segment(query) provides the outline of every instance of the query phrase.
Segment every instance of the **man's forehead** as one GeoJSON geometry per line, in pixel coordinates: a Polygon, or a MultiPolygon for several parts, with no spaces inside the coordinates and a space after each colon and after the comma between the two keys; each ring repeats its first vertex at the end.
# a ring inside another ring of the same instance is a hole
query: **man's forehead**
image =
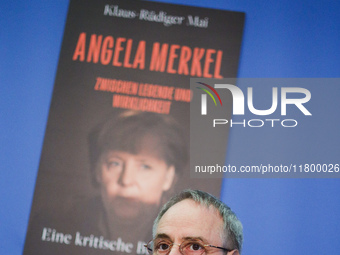
{"type": "MultiPolygon", "coordinates": [[[[183,236],[179,238],[181,241],[190,240],[199,240],[205,243],[209,242],[208,241],[205,237],[199,236],[183,236]]],[[[172,241],[174,238],[169,236],[168,234],[162,233],[158,233],[155,237],[155,239],[158,239],[167,240],[167,239],[172,241]]]]}
{"type": "Polygon", "coordinates": [[[171,239],[183,240],[186,238],[198,238],[205,242],[222,242],[221,238],[223,229],[223,220],[217,209],[211,206],[209,207],[200,204],[190,199],[186,199],[172,206],[162,217],[159,222],[156,235],[161,234],[171,239]]]}

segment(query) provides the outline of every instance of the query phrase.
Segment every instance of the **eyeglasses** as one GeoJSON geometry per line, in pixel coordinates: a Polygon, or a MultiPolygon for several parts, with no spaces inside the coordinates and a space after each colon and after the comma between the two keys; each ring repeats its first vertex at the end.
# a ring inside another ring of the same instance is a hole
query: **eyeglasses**
{"type": "Polygon", "coordinates": [[[156,239],[149,241],[148,244],[144,245],[147,249],[148,253],[151,255],[165,255],[169,254],[171,250],[174,245],[178,245],[179,246],[179,250],[182,255],[198,255],[209,254],[212,248],[215,248],[220,249],[226,252],[228,252],[232,251],[232,250],[225,248],[212,245],[203,243],[204,242],[198,239],[192,239],[184,240],[181,244],[177,244],[173,243],[169,240],[165,239],[157,238],[156,239]]]}

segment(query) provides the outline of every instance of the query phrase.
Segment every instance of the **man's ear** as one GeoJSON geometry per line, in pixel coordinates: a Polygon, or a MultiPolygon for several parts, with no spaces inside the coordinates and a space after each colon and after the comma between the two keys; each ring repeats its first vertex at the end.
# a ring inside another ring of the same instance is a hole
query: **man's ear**
{"type": "Polygon", "coordinates": [[[173,183],[175,175],[175,168],[172,164],[167,170],[167,172],[164,180],[163,187],[163,191],[168,191],[171,187],[173,183]]]}
{"type": "Polygon", "coordinates": [[[226,253],[229,255],[240,255],[239,251],[236,249],[235,250],[231,250],[233,251],[226,253]]]}

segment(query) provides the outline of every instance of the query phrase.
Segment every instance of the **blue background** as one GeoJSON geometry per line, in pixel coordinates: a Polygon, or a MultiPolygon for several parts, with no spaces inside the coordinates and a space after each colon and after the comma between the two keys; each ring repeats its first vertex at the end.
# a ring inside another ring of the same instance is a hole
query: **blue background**
{"type": "MultiPolygon", "coordinates": [[[[0,12],[0,145],[1,177],[0,182],[0,253],[17,255],[22,253],[43,140],[66,17],[68,1],[44,1],[40,0],[24,1],[1,1],[0,12]]],[[[167,0],[162,2],[183,4],[246,12],[246,20],[239,69],[239,76],[252,78],[261,77],[340,77],[340,2],[327,0],[311,1],[304,0],[288,1],[221,0],[209,1],[167,0]]],[[[229,204],[241,219],[244,225],[245,242],[243,254],[338,254],[340,249],[339,235],[340,225],[340,179],[232,179],[223,181],[222,199],[229,204]]],[[[296,160],[303,163],[339,163],[339,104],[340,88],[333,87],[330,91],[325,88],[313,88],[312,99],[315,92],[321,101],[315,101],[313,106],[318,117],[307,123],[309,127],[283,133],[277,129],[260,131],[236,129],[231,130],[227,158],[232,162],[260,162],[262,158],[284,163],[292,163],[296,160]]]]}

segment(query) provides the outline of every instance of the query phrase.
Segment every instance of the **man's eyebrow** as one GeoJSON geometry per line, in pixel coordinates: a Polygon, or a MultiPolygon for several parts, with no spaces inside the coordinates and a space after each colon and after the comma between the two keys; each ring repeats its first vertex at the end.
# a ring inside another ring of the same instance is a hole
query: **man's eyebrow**
{"type": "Polygon", "coordinates": [[[199,240],[203,242],[204,243],[208,243],[208,242],[205,238],[198,236],[188,236],[190,237],[185,237],[181,239],[184,240],[199,240]]]}
{"type": "Polygon", "coordinates": [[[167,234],[164,233],[160,233],[156,235],[155,238],[156,239],[157,238],[168,239],[172,240],[171,239],[167,234]]]}
{"type": "MultiPolygon", "coordinates": [[[[207,239],[204,238],[200,236],[189,236],[181,238],[181,240],[199,240],[203,242],[204,243],[208,243],[207,239]]],[[[160,233],[155,236],[155,239],[159,238],[162,239],[167,239],[171,240],[171,237],[164,233],[160,233]]]]}

